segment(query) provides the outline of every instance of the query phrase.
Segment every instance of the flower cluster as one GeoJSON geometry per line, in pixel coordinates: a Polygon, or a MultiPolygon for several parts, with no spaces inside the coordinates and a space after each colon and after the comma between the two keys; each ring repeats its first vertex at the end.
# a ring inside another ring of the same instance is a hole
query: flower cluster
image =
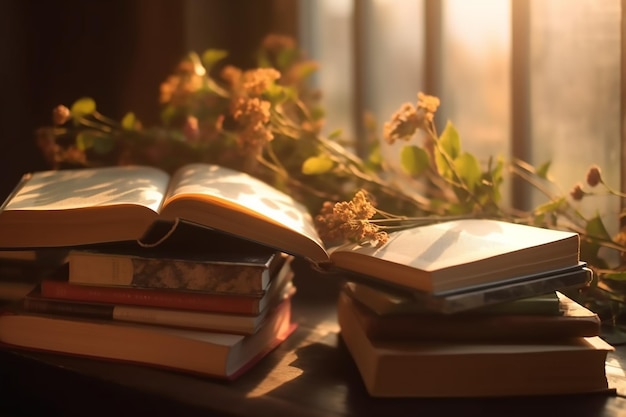
{"type": "Polygon", "coordinates": [[[330,202],[325,202],[315,220],[321,237],[328,242],[336,242],[351,241],[363,244],[367,242],[380,246],[384,245],[388,239],[388,234],[382,230],[380,226],[371,221],[377,211],[368,198],[365,191],[359,189],[351,201],[334,203],[330,202]]]}

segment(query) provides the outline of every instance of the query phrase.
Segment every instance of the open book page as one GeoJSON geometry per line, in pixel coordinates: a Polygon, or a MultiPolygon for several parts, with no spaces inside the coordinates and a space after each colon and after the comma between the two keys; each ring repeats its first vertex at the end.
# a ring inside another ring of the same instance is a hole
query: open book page
{"type": "MultiPolygon", "coordinates": [[[[194,200],[210,204],[194,211],[185,211],[183,218],[250,238],[266,243],[271,243],[251,235],[262,231],[262,223],[274,225],[266,231],[282,229],[289,231],[291,237],[294,233],[308,240],[318,247],[316,259],[327,258],[323,245],[316,231],[310,214],[306,208],[288,195],[247,174],[219,166],[206,164],[190,164],[178,170],[172,178],[164,204],[164,217],[180,214],[182,209],[191,207],[194,200]],[[209,216],[220,224],[209,225],[209,216]],[[224,230],[229,224],[233,225],[233,230],[224,230]]],[[[289,252],[289,244],[294,242],[285,241],[280,249],[289,252]]]]}
{"type": "Polygon", "coordinates": [[[91,208],[97,206],[119,205],[128,204],[144,206],[157,213],[160,208],[169,179],[169,175],[159,169],[148,167],[130,167],[126,166],[88,169],[62,170],[39,172],[30,175],[7,203],[3,210],[66,210],[91,208]]]}
{"type": "Polygon", "coordinates": [[[0,247],[7,248],[34,247],[56,247],[138,239],[156,219],[166,191],[169,178],[168,174],[155,168],[145,167],[117,166],[113,167],[40,172],[25,176],[13,193],[8,197],[0,211],[0,247]]]}

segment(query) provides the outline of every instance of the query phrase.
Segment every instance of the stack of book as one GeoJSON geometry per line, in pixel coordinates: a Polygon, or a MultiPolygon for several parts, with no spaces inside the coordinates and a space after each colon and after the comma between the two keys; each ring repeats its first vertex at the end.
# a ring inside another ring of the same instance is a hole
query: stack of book
{"type": "Polygon", "coordinates": [[[419,269],[424,279],[420,285],[399,271],[389,279],[396,285],[387,285],[361,275],[348,275],[338,301],[338,317],[342,337],[356,364],[368,392],[375,397],[477,397],[567,394],[609,391],[605,370],[606,356],[613,348],[600,338],[601,322],[597,315],[563,294],[586,284],[592,279],[592,272],[578,258],[577,236],[563,232],[540,230],[522,225],[502,224],[500,229],[485,227],[477,235],[469,228],[457,229],[453,237],[449,233],[459,224],[446,223],[424,227],[421,232],[435,238],[426,246],[406,248],[414,267],[419,269]]]}
{"type": "MultiPolygon", "coordinates": [[[[0,249],[60,248],[128,241],[139,243],[141,247],[161,247],[166,256],[183,244],[192,242],[206,256],[224,241],[214,236],[216,231],[239,242],[225,252],[241,259],[246,252],[241,243],[246,241],[309,261],[318,270],[331,272],[352,282],[342,294],[337,310],[342,334],[372,396],[474,396],[572,393],[605,390],[604,360],[611,347],[598,338],[598,328],[572,331],[568,321],[595,321],[596,317],[545,314],[539,318],[513,317],[510,311],[499,316],[474,316],[468,313],[485,305],[501,303],[586,285],[591,275],[579,257],[580,242],[578,234],[486,219],[458,220],[394,232],[383,246],[353,243],[327,249],[316,231],[310,212],[290,196],[247,174],[208,164],[185,165],[172,175],[152,167],[134,166],[40,172],[25,176],[0,209],[0,249]],[[375,299],[400,305],[407,317],[401,317],[376,310],[375,299]],[[411,302],[399,302],[385,292],[401,287],[411,302]],[[193,229],[195,238],[176,239],[185,228],[193,229]],[[155,233],[164,238],[151,239],[159,223],[165,226],[165,233],[155,233]],[[554,330],[540,330],[544,323],[559,321],[554,330]],[[362,300],[363,292],[376,295],[362,300]],[[387,329],[377,334],[372,328],[387,329]]],[[[65,303],[105,302],[106,315],[141,318],[139,306],[147,293],[161,294],[161,289],[143,289],[141,295],[134,295],[135,288],[110,287],[96,278],[108,271],[126,269],[121,263],[106,266],[91,253],[74,256],[69,264],[83,264],[82,275],[71,270],[69,282],[43,281],[40,292],[25,299],[25,311],[0,315],[0,342],[13,346],[127,360],[201,373],[231,377],[284,338],[291,328],[289,298],[277,288],[285,278],[280,272],[254,290],[266,292],[259,300],[266,312],[256,304],[247,313],[266,315],[257,329],[255,319],[247,319],[251,335],[179,329],[151,324],[123,323],[118,319],[95,323],[92,319],[62,319],[32,312],[67,309],[65,303]],[[133,309],[118,307],[121,297],[132,298],[133,309]],[[286,299],[274,306],[271,294],[286,299]]],[[[176,305],[150,305],[154,308],[176,308],[198,306],[198,302],[188,298],[176,305]]],[[[583,311],[571,301],[559,296],[558,305],[569,311],[583,311]]],[[[167,267],[161,265],[149,276],[165,283],[167,267]]],[[[230,295],[224,306],[240,305],[240,296],[230,295]]],[[[193,297],[214,289],[193,289],[193,297]]],[[[177,297],[192,296],[178,289],[177,297]]],[[[151,300],[163,299],[161,295],[151,295],[151,300]]],[[[219,331],[234,331],[222,326],[219,331]]]]}
{"type": "Polygon", "coordinates": [[[36,288],[23,298],[14,313],[0,316],[0,333],[4,343],[33,349],[54,351],[103,359],[127,361],[226,379],[234,379],[286,338],[294,327],[291,321],[291,296],[296,292],[292,282],[291,257],[281,252],[216,234],[214,247],[203,246],[202,251],[140,248],[133,245],[107,245],[71,250],[67,257],[67,264],[54,275],[42,280],[36,288]],[[237,244],[237,251],[232,250],[232,244],[237,244]]]}

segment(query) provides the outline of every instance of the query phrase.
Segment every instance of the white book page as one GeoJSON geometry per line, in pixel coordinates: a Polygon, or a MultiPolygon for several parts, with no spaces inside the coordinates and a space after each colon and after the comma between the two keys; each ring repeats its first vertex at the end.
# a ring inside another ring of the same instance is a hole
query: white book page
{"type": "Polygon", "coordinates": [[[413,267],[425,271],[434,271],[458,265],[466,264],[507,253],[519,251],[535,246],[539,246],[574,236],[574,233],[533,227],[498,221],[479,219],[469,219],[442,223],[414,228],[391,234],[388,242],[380,248],[369,246],[348,245],[337,248],[334,252],[349,251],[382,259],[390,262],[413,267]]]}
{"type": "Polygon", "coordinates": [[[290,229],[308,237],[316,242],[320,242],[311,217],[307,209],[288,195],[247,174],[215,165],[201,164],[191,164],[180,169],[173,177],[165,204],[184,195],[189,196],[197,195],[221,205],[234,208],[238,211],[290,229]]]}
{"type": "Polygon", "coordinates": [[[47,171],[34,173],[24,182],[22,186],[7,203],[3,210],[65,210],[114,205],[143,205],[158,213],[169,181],[169,175],[164,171],[150,167],[141,167],[121,166],[103,168],[47,171]]]}

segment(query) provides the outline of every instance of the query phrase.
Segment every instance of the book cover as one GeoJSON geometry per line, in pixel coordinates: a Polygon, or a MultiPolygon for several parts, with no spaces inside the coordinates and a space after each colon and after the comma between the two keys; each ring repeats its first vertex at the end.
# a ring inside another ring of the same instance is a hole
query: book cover
{"type": "MultiPolygon", "coordinates": [[[[265,247],[259,247],[257,251],[247,250],[243,244],[241,249],[231,249],[226,246],[219,250],[212,250],[208,247],[202,247],[186,254],[164,251],[120,251],[97,249],[70,250],[68,257],[69,269],[69,282],[77,284],[121,286],[149,288],[162,288],[246,294],[261,293],[268,285],[272,276],[281,268],[287,256],[265,247]]],[[[214,244],[219,243],[220,239],[216,239],[214,244]]]]}
{"type": "Polygon", "coordinates": [[[359,292],[358,296],[361,301],[369,305],[376,306],[380,309],[396,308],[388,305],[398,302],[395,298],[399,295],[416,309],[449,314],[497,305],[503,303],[539,295],[554,291],[579,288],[585,286],[592,280],[593,273],[584,263],[580,263],[576,266],[519,277],[491,285],[475,286],[466,290],[449,291],[436,294],[410,290],[369,279],[368,277],[351,274],[343,274],[346,280],[355,282],[359,292]],[[377,291],[372,291],[370,287],[377,291]]]}
{"type": "Polygon", "coordinates": [[[390,341],[379,341],[368,338],[348,297],[339,298],[337,313],[342,340],[351,355],[369,394],[374,397],[458,398],[574,394],[609,391],[605,368],[607,354],[615,349],[598,337],[569,338],[545,343],[501,342],[434,342],[398,340],[390,341]]]}
{"type": "Polygon", "coordinates": [[[275,302],[281,295],[284,288],[292,282],[293,274],[290,266],[287,262],[271,281],[265,291],[259,294],[247,295],[218,292],[206,292],[160,289],[83,285],[70,283],[65,279],[45,279],[41,281],[40,286],[41,295],[46,298],[82,302],[90,302],[168,308],[182,310],[237,314],[256,315],[275,302]]]}
{"type": "Polygon", "coordinates": [[[379,315],[359,302],[344,288],[339,303],[352,303],[352,312],[369,338],[376,340],[408,340],[464,342],[477,341],[552,341],[566,338],[599,336],[601,331],[601,320],[596,314],[562,294],[558,293],[561,314],[556,315],[518,314],[502,314],[471,312],[452,314],[422,313],[409,313],[389,315],[379,315]]]}
{"type": "Polygon", "coordinates": [[[96,359],[122,361],[223,379],[235,379],[287,338],[296,327],[291,321],[291,303],[288,298],[274,310],[260,330],[251,335],[240,335],[156,326],[106,321],[72,319],[65,317],[39,315],[16,312],[0,314],[0,344],[14,348],[47,351],[89,357],[96,359]]]}

